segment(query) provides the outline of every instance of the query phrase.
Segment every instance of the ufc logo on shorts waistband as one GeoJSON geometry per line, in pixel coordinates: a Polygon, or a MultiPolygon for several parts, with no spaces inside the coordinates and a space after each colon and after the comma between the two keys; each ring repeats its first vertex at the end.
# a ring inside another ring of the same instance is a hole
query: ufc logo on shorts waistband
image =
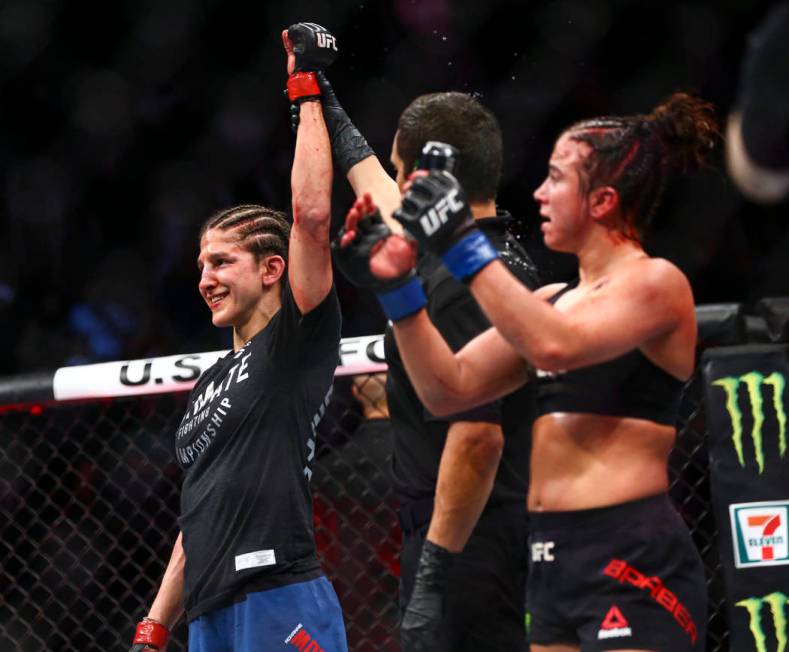
{"type": "Polygon", "coordinates": [[[551,541],[546,542],[536,542],[531,544],[531,553],[533,562],[543,562],[541,561],[551,562],[555,560],[553,553],[555,543],[551,541]]]}

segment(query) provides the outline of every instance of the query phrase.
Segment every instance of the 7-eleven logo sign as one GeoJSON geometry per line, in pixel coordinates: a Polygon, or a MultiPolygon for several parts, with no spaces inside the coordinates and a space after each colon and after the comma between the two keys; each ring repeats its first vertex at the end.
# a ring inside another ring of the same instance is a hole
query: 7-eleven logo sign
{"type": "Polygon", "coordinates": [[[789,500],[769,502],[731,504],[730,511],[735,561],[736,568],[789,564],[789,500]]]}
{"type": "Polygon", "coordinates": [[[617,606],[612,605],[602,623],[598,635],[598,640],[632,636],[632,632],[628,622],[617,606]]]}

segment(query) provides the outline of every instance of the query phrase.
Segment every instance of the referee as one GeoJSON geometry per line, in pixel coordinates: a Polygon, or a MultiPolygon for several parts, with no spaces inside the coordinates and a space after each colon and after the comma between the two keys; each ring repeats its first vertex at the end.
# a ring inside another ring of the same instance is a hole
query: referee
{"type": "MultiPolygon", "coordinates": [[[[385,352],[389,369],[387,393],[393,432],[393,473],[403,537],[401,553],[401,640],[405,652],[420,650],[525,650],[524,615],[527,521],[524,505],[528,483],[529,431],[532,415],[529,389],[449,418],[436,418],[421,404],[409,380],[389,326],[385,336],[385,352]]],[[[336,162],[346,175],[359,199],[369,194],[387,217],[399,205],[401,190],[427,141],[441,141],[458,149],[458,175],[467,190],[478,227],[488,235],[513,273],[531,288],[538,286],[535,267],[507,228],[513,217],[496,207],[495,199],[502,168],[502,134],[494,115],[471,96],[454,92],[423,95],[412,102],[400,116],[390,158],[398,176],[393,181],[337,101],[326,79],[319,74],[324,98],[324,112],[336,162]]],[[[455,351],[491,326],[464,285],[453,278],[437,257],[427,253],[418,260],[417,272],[427,297],[429,317],[455,351]]]]}

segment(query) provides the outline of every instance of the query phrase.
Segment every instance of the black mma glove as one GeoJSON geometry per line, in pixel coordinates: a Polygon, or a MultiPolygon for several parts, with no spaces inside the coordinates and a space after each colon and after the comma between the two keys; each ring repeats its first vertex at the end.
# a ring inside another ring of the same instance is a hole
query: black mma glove
{"type": "Polygon", "coordinates": [[[165,646],[169,637],[169,630],[162,624],[150,618],[144,618],[137,624],[130,652],[140,652],[147,647],[153,649],[159,650],[165,646]]]}
{"type": "Polygon", "coordinates": [[[474,227],[474,220],[464,192],[456,178],[446,170],[435,170],[426,175],[414,178],[408,191],[404,197],[401,206],[392,214],[418,242],[420,246],[439,255],[450,272],[458,279],[468,282],[478,271],[497,258],[496,250],[484,234],[474,227]]]}
{"type": "Polygon", "coordinates": [[[371,289],[376,295],[386,315],[390,320],[395,321],[414,314],[426,305],[426,299],[420,282],[413,269],[398,278],[385,280],[375,277],[370,270],[370,258],[373,251],[383,244],[384,240],[393,234],[384,222],[379,210],[372,214],[364,217],[357,222],[355,238],[345,246],[341,245],[342,238],[348,232],[342,228],[331,244],[335,263],[343,275],[356,287],[371,289]]]}
{"type": "Polygon", "coordinates": [[[440,649],[441,629],[443,614],[444,597],[448,575],[456,554],[426,539],[423,546],[416,574],[414,588],[402,620],[400,628],[401,647],[403,652],[425,652],[440,649]]]}
{"type": "Polygon", "coordinates": [[[287,89],[288,98],[291,102],[297,105],[305,101],[314,101],[319,99],[321,94],[315,75],[315,71],[321,70],[329,66],[336,58],[338,52],[335,37],[323,27],[314,23],[298,23],[288,27],[288,37],[293,47],[293,53],[295,57],[295,72],[288,78],[287,89]]]}
{"type": "Polygon", "coordinates": [[[336,58],[338,53],[336,38],[325,28],[314,23],[304,22],[291,25],[288,29],[288,36],[293,46],[293,50],[296,60],[295,72],[312,72],[323,70],[332,64],[336,58]]]}

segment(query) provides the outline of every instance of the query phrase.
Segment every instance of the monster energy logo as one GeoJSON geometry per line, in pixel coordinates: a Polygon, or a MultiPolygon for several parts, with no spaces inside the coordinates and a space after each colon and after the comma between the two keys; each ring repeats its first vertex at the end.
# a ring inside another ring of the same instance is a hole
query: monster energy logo
{"type": "Polygon", "coordinates": [[[754,447],[756,462],[761,475],[765,464],[762,427],[765,420],[764,400],[762,393],[764,386],[772,386],[772,405],[778,425],[778,442],[780,457],[784,457],[787,448],[786,429],[787,418],[783,403],[783,394],[786,383],[782,373],[774,372],[767,376],[753,371],[737,377],[724,377],[713,381],[712,384],[723,388],[726,394],[726,408],[732,423],[732,440],[741,467],[746,467],[743,448],[743,415],[738,403],[738,389],[743,384],[747,389],[748,401],[753,420],[750,436],[754,447]]]}
{"type": "Polygon", "coordinates": [[[785,652],[788,646],[786,605],[789,601],[789,597],[781,592],[775,592],[761,598],[749,598],[736,603],[737,607],[745,608],[749,615],[749,627],[754,639],[757,652],[772,652],[767,646],[768,638],[763,626],[762,619],[765,605],[769,607],[776,639],[775,652],[785,652]]]}

